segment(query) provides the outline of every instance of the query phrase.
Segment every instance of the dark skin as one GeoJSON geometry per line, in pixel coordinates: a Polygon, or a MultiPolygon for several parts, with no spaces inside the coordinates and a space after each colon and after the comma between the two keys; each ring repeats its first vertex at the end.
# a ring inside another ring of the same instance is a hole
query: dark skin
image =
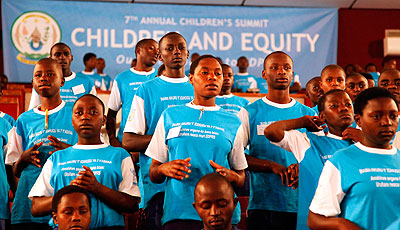
{"type": "Polygon", "coordinates": [[[58,46],[54,46],[51,50],[50,58],[51,58],[55,60],[61,65],[63,72],[63,76],[66,77],[71,76],[72,72],[70,67],[71,63],[73,60],[73,56],[72,56],[70,48],[64,45],[56,45],[58,46]]]}
{"type": "MultiPolygon", "coordinates": [[[[97,145],[102,144],[100,137],[101,128],[106,119],[102,106],[98,100],[93,100],[93,98],[85,95],[78,100],[73,109],[73,117],[72,121],[74,128],[78,134],[78,144],[83,145],[97,145]]],[[[80,171],[78,176],[73,180],[71,181],[70,185],[74,185],[82,187],[90,192],[103,202],[115,210],[120,213],[131,213],[137,211],[137,206],[140,201],[140,198],[129,195],[128,194],[111,189],[99,183],[90,168],[83,165],[84,171],[80,171]]],[[[52,197],[33,197],[31,211],[33,216],[42,216],[51,214],[51,203],[52,197]]]]}

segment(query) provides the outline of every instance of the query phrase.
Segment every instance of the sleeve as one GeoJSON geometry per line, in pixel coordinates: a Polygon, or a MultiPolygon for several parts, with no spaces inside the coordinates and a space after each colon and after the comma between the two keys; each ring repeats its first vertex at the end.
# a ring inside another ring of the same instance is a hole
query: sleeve
{"type": "Polygon", "coordinates": [[[108,102],[107,106],[114,111],[119,111],[120,107],[121,109],[122,104],[121,100],[120,93],[117,82],[114,79],[114,83],[112,87],[108,102]]]}
{"type": "Polygon", "coordinates": [[[242,125],[240,125],[237,131],[234,141],[233,147],[229,156],[229,162],[231,167],[236,170],[243,170],[247,168],[248,166],[246,158],[244,154],[244,147],[242,142],[243,138],[243,135],[244,131],[242,125]]]}
{"type": "Polygon", "coordinates": [[[247,146],[249,143],[249,123],[249,116],[248,111],[244,108],[242,108],[238,114],[239,119],[241,120],[242,125],[241,125],[243,130],[242,141],[243,146],[247,146]]]}
{"type": "Polygon", "coordinates": [[[22,144],[22,140],[21,136],[17,134],[16,127],[13,127],[8,133],[8,139],[7,152],[5,162],[5,164],[11,165],[17,161],[21,155],[23,151],[22,144]]]}
{"type": "Polygon", "coordinates": [[[301,84],[300,80],[300,76],[296,73],[295,74],[293,77],[293,82],[297,82],[297,83],[301,84]]]}
{"type": "Polygon", "coordinates": [[[341,184],[341,175],[339,170],[328,160],[325,165],[321,174],[317,188],[309,209],[314,213],[328,217],[336,216],[341,213],[340,204],[344,198],[345,194],[342,189],[341,184]]]}
{"type": "Polygon", "coordinates": [[[38,94],[35,90],[36,89],[32,88],[32,92],[29,105],[28,108],[28,110],[30,110],[41,104],[40,96],[38,94]]]}
{"type": "Polygon", "coordinates": [[[131,157],[129,156],[124,159],[121,164],[121,170],[123,179],[120,184],[119,187],[118,191],[123,192],[132,196],[139,197],[140,197],[140,194],[136,175],[133,163],[131,157]]]}
{"type": "Polygon", "coordinates": [[[91,94],[97,96],[97,92],[95,86],[93,85],[91,90],[90,93],[91,94]]]}
{"type": "Polygon", "coordinates": [[[308,138],[306,133],[302,133],[297,130],[291,130],[289,131],[284,131],[284,138],[279,142],[270,142],[273,144],[293,153],[297,161],[300,162],[304,159],[305,153],[311,146],[309,138],[308,138]]]}
{"type": "MultiPolygon", "coordinates": [[[[135,94],[132,104],[129,116],[125,126],[124,132],[126,132],[135,133],[140,135],[144,135],[147,129],[145,114],[144,101],[140,96],[136,95],[135,94]]],[[[139,91],[140,87],[138,90],[139,91]]]]}
{"type": "Polygon", "coordinates": [[[166,136],[164,125],[164,117],[162,114],[157,124],[155,131],[147,149],[145,153],[145,155],[146,155],[162,163],[168,162],[169,161],[168,152],[168,146],[165,144],[166,136]]]}
{"type": "Polygon", "coordinates": [[[49,158],[44,165],[40,174],[32,188],[29,193],[28,196],[31,200],[33,197],[46,197],[53,196],[54,194],[54,188],[51,186],[50,181],[51,174],[53,165],[53,162],[49,158]]]}

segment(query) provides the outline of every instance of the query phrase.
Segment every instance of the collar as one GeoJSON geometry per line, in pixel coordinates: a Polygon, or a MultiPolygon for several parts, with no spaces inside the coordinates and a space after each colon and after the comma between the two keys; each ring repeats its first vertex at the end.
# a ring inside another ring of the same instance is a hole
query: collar
{"type": "Polygon", "coordinates": [[[188,81],[189,80],[187,76],[186,76],[182,78],[172,78],[162,75],[160,76],[159,77],[159,78],[167,82],[172,83],[184,83],[188,81]]]}
{"type": "Polygon", "coordinates": [[[393,155],[397,153],[397,148],[396,148],[392,146],[391,145],[391,149],[384,149],[368,147],[364,145],[359,142],[358,142],[354,144],[354,145],[361,150],[362,150],[369,153],[385,155],[393,155]]]}
{"type": "Polygon", "coordinates": [[[72,146],[75,149],[84,149],[82,150],[98,149],[105,148],[109,146],[108,144],[102,143],[104,144],[92,145],[84,145],[76,144],[72,146]]]}
{"type": "Polygon", "coordinates": [[[247,72],[245,73],[238,73],[235,75],[240,76],[247,76],[250,74],[247,72]]]}
{"type": "Polygon", "coordinates": [[[86,75],[94,75],[94,71],[92,71],[88,72],[83,70],[82,73],[86,75]]]}
{"type": "Polygon", "coordinates": [[[64,78],[66,80],[64,81],[69,81],[74,79],[76,77],[76,73],[75,72],[71,72],[73,73],[69,76],[64,78]]]}
{"type": "Polygon", "coordinates": [[[343,138],[334,134],[333,134],[329,132],[328,132],[326,136],[331,138],[339,140],[343,140],[343,138]]]}
{"type": "Polygon", "coordinates": [[[130,69],[131,73],[132,72],[139,75],[149,75],[155,72],[155,70],[156,69],[152,68],[153,69],[147,72],[145,71],[141,71],[135,70],[132,66],[130,69]]]}
{"type": "MultiPolygon", "coordinates": [[[[53,109],[48,111],[48,115],[50,115],[59,111],[64,107],[66,103],[63,100],[57,107],[53,109]]],[[[41,111],[37,108],[41,105],[36,106],[34,109],[33,109],[35,113],[36,113],[40,115],[45,115],[45,111],[41,111]]]]}
{"type": "Polygon", "coordinates": [[[295,101],[292,97],[290,102],[285,104],[281,104],[273,102],[267,99],[266,96],[261,99],[265,102],[265,103],[274,107],[283,109],[284,108],[289,108],[295,105],[296,103],[296,99],[295,101]]]}
{"type": "Polygon", "coordinates": [[[215,97],[220,98],[230,98],[234,96],[232,93],[227,95],[221,95],[223,96],[218,95],[215,97]]]}
{"type": "Polygon", "coordinates": [[[193,101],[186,104],[186,106],[187,106],[194,109],[204,111],[218,111],[221,107],[217,106],[219,105],[211,106],[205,106],[197,105],[193,104],[193,101]]]}

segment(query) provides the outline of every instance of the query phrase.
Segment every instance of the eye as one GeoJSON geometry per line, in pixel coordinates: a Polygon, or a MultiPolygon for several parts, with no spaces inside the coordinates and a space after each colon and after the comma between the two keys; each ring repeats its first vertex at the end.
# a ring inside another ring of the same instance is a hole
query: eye
{"type": "Polygon", "coordinates": [[[284,69],[286,70],[290,70],[292,68],[288,66],[285,66],[284,69]]]}
{"type": "Polygon", "coordinates": [[[167,50],[169,51],[173,51],[173,47],[168,47],[167,50]]]}
{"type": "Polygon", "coordinates": [[[218,204],[219,207],[226,207],[228,204],[228,202],[224,200],[223,201],[219,201],[218,204]]]}
{"type": "Polygon", "coordinates": [[[55,73],[48,73],[46,74],[48,78],[49,76],[50,78],[55,76],[55,73]]]}
{"type": "Polygon", "coordinates": [[[396,81],[395,84],[396,86],[400,86],[400,81],[396,81]]]}
{"type": "Polygon", "coordinates": [[[84,113],[81,111],[75,111],[75,115],[82,115],[84,113]]]}
{"type": "Polygon", "coordinates": [[[209,203],[203,203],[199,206],[203,209],[207,209],[206,210],[211,208],[211,204],[209,203]]]}
{"type": "Polygon", "coordinates": [[[338,108],[338,105],[336,104],[332,104],[328,107],[333,109],[335,108],[338,108]]]}
{"type": "Polygon", "coordinates": [[[40,73],[35,73],[34,77],[37,78],[41,77],[42,74],[40,73]]]}
{"type": "Polygon", "coordinates": [[[355,87],[355,85],[353,84],[349,84],[348,87],[350,89],[354,89],[355,87]]]}
{"type": "Polygon", "coordinates": [[[276,66],[270,66],[272,67],[269,69],[275,70],[279,68],[276,66]]]}
{"type": "Polygon", "coordinates": [[[352,105],[353,104],[349,103],[344,104],[347,106],[345,107],[352,107],[352,105]]]}
{"type": "Polygon", "coordinates": [[[201,74],[204,75],[208,75],[208,72],[206,71],[201,71],[201,74]]]}
{"type": "Polygon", "coordinates": [[[332,80],[333,79],[329,78],[325,80],[328,82],[332,82],[332,80]]]}
{"type": "Polygon", "coordinates": [[[342,78],[338,78],[337,81],[339,82],[343,82],[345,80],[342,78]]]}
{"type": "Polygon", "coordinates": [[[381,117],[381,115],[379,114],[373,114],[371,117],[375,120],[379,120],[381,117]]]}

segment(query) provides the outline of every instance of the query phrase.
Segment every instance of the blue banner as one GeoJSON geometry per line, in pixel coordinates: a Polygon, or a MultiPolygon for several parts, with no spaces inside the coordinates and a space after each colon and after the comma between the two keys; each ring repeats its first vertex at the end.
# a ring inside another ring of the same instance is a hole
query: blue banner
{"type": "MultiPolygon", "coordinates": [[[[89,2],[12,0],[2,0],[2,16],[4,63],[5,72],[11,82],[31,82],[33,66],[38,59],[48,56],[51,45],[62,40],[71,47],[74,60],[71,68],[75,73],[84,70],[83,55],[89,51],[106,60],[105,72],[113,77],[128,68],[134,55],[135,43],[144,38],[153,38],[158,41],[166,32],[177,31],[185,37],[190,53],[211,54],[221,57],[224,62],[232,66],[236,73],[236,61],[239,56],[246,56],[249,60],[249,73],[260,77],[265,56],[274,51],[281,50],[288,53],[294,59],[294,71],[299,74],[303,87],[310,78],[319,75],[322,68],[328,64],[336,63],[337,47],[337,28],[338,18],[337,9],[317,8],[279,8],[255,7],[200,6],[89,2]]],[[[190,68],[188,62],[186,68],[190,68]]]]}

